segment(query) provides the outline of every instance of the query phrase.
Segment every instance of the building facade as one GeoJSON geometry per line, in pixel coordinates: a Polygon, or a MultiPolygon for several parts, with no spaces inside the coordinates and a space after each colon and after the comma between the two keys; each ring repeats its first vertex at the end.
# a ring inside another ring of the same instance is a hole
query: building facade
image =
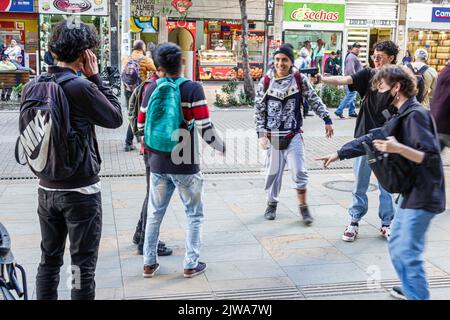
{"type": "Polygon", "coordinates": [[[410,1],[407,6],[406,27],[406,34],[404,46],[413,55],[418,48],[423,48],[427,50],[429,54],[428,64],[433,67],[439,72],[442,70],[450,59],[450,5],[441,1],[435,1],[428,3],[414,1],[410,1]]]}
{"type": "Polygon", "coordinates": [[[36,6],[34,0],[24,0],[20,2],[9,0],[3,0],[0,4],[0,43],[6,46],[10,46],[11,40],[15,39],[22,49],[22,55],[24,58],[24,66],[32,68],[36,70],[38,67],[38,49],[39,45],[38,22],[38,16],[36,12],[36,6]]]}

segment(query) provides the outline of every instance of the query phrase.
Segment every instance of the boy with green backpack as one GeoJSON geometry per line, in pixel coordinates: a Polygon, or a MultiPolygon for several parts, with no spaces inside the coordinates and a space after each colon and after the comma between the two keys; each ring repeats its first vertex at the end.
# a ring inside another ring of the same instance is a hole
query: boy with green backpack
{"type": "Polygon", "coordinates": [[[167,76],[158,80],[156,84],[152,84],[145,93],[143,106],[147,106],[144,133],[144,140],[146,147],[151,151],[150,158],[150,189],[144,247],[144,266],[143,277],[152,278],[160,267],[157,261],[157,246],[161,223],[175,188],[177,188],[181,199],[185,206],[186,210],[188,229],[186,233],[186,251],[183,264],[185,277],[190,278],[202,273],[206,270],[206,264],[199,261],[201,230],[204,218],[202,197],[203,191],[203,178],[198,161],[198,141],[196,137],[197,131],[210,146],[223,154],[225,150],[224,143],[215,130],[209,118],[209,112],[204,91],[200,84],[181,77],[182,65],[182,53],[180,47],[171,43],[161,44],[156,50],[155,57],[159,65],[159,69],[167,76]]]}

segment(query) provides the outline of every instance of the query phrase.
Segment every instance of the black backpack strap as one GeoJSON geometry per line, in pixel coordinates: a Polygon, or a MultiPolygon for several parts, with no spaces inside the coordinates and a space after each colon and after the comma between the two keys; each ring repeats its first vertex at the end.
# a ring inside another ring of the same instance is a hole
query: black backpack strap
{"type": "Polygon", "coordinates": [[[416,69],[413,67],[411,63],[407,63],[406,66],[415,73],[416,73],[416,69]]]}
{"type": "Polygon", "coordinates": [[[418,70],[418,74],[422,75],[427,71],[429,67],[428,65],[424,65],[421,69],[418,70]]]}

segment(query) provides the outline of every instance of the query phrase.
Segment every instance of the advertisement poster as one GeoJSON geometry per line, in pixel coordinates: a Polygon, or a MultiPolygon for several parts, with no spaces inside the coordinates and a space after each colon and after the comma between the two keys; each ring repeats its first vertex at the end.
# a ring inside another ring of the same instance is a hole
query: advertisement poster
{"type": "Polygon", "coordinates": [[[0,12],[33,12],[34,10],[34,0],[0,0],[0,12]]]}
{"type": "Polygon", "coordinates": [[[108,15],[108,0],[39,0],[39,13],[48,14],[64,14],[71,13],[81,15],[100,15],[104,16],[108,15]]]}

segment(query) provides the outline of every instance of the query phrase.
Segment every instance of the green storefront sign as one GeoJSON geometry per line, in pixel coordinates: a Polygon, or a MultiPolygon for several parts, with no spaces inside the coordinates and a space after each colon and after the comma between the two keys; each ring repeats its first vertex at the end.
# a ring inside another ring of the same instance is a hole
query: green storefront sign
{"type": "Polygon", "coordinates": [[[290,22],[319,23],[345,23],[345,4],[314,3],[288,2],[284,2],[284,21],[290,22]]]}

